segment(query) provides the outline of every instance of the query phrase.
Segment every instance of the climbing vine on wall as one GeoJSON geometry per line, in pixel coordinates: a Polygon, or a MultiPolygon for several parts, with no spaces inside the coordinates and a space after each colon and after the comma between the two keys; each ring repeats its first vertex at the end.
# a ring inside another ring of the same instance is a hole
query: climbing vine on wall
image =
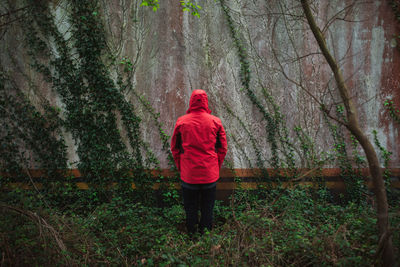
{"type": "Polygon", "coordinates": [[[267,140],[271,146],[271,164],[274,168],[278,168],[279,164],[278,147],[276,139],[277,134],[276,129],[277,124],[273,117],[265,109],[261,102],[253,91],[250,86],[251,74],[250,65],[246,51],[246,49],[241,41],[235,28],[233,20],[230,15],[229,10],[224,0],[221,0],[220,3],[223,11],[235,46],[237,50],[238,55],[240,64],[240,80],[244,91],[251,101],[257,108],[260,112],[267,123],[266,127],[267,135],[267,140]]]}
{"type": "MultiPolygon", "coordinates": [[[[395,16],[395,18],[400,25],[400,4],[398,0],[390,0],[389,3],[395,16]]],[[[397,47],[400,51],[400,34],[399,34],[395,36],[397,44],[397,47]]]]}
{"type": "MultiPolygon", "coordinates": [[[[365,181],[360,169],[365,166],[365,158],[359,155],[358,151],[359,147],[358,141],[352,136],[350,136],[352,147],[353,153],[353,157],[348,156],[348,149],[343,130],[343,126],[332,123],[328,118],[325,112],[323,114],[325,123],[327,124],[334,142],[334,146],[333,153],[336,157],[336,159],[340,169],[340,176],[343,180],[345,184],[347,193],[350,198],[351,195],[351,200],[356,202],[360,202],[364,199],[364,195],[367,191],[366,187],[364,183],[365,181]],[[354,167],[358,167],[355,170],[354,167]]],[[[336,113],[339,118],[344,119],[344,107],[339,104],[336,108],[336,113]]]]}
{"type": "Polygon", "coordinates": [[[396,123],[400,124],[400,110],[395,107],[393,100],[386,100],[384,103],[384,105],[388,111],[390,115],[396,123]]]}
{"type": "Polygon", "coordinates": [[[118,73],[117,83],[119,87],[121,92],[129,92],[133,94],[138,100],[144,108],[145,111],[150,115],[154,122],[157,128],[158,132],[162,145],[162,151],[167,155],[168,165],[173,174],[172,176],[166,177],[163,175],[159,166],[160,162],[151,150],[149,145],[145,142],[143,142],[143,147],[147,154],[147,159],[148,163],[147,166],[159,172],[157,176],[156,182],[161,183],[160,189],[167,192],[163,193],[167,195],[169,200],[172,195],[172,199],[176,200],[178,196],[177,190],[175,188],[172,182],[179,179],[179,173],[175,165],[173,157],[169,147],[170,136],[166,134],[162,122],[160,122],[160,114],[157,112],[155,110],[145,96],[139,94],[135,88],[133,88],[132,83],[133,76],[132,76],[134,65],[129,59],[124,58],[120,63],[120,64],[124,65],[123,72],[128,75],[124,83],[122,73],[118,73]]]}
{"type": "MultiPolygon", "coordinates": [[[[288,130],[285,125],[285,119],[280,110],[279,106],[276,104],[271,95],[265,87],[261,85],[261,92],[268,105],[272,107],[273,113],[268,112],[266,108],[251,87],[251,73],[249,57],[247,53],[245,44],[240,35],[231,16],[227,4],[222,0],[220,3],[226,19],[238,56],[240,64],[240,81],[244,91],[254,106],[258,109],[266,123],[267,141],[271,149],[271,157],[269,161],[270,165],[275,169],[283,167],[290,170],[287,175],[292,176],[296,176],[295,161],[295,154],[293,142],[290,140],[288,130]],[[279,152],[283,155],[285,159],[279,158],[279,152]],[[279,141],[280,146],[277,145],[279,141]]],[[[260,154],[255,149],[257,156],[257,166],[262,167],[260,154]]],[[[261,171],[263,176],[268,176],[265,171],[261,171]]],[[[253,148],[256,141],[252,140],[253,148]]]]}
{"type": "Polygon", "coordinates": [[[386,188],[388,195],[388,201],[390,205],[397,205],[393,203],[395,203],[395,199],[397,199],[400,195],[399,191],[390,186],[391,185],[393,174],[390,168],[389,167],[389,163],[391,159],[392,152],[388,151],[385,147],[384,148],[378,138],[378,134],[376,130],[373,130],[372,135],[373,133],[374,139],[374,143],[378,149],[381,159],[382,157],[383,163],[383,169],[384,167],[383,177],[385,182],[386,188]]]}
{"type": "Polygon", "coordinates": [[[12,174],[26,173],[28,169],[28,162],[45,171],[44,175],[47,181],[59,180],[63,173],[58,170],[66,169],[66,148],[60,130],[61,122],[58,116],[58,110],[47,103],[42,103],[43,107],[43,114],[36,109],[2,69],[0,72],[0,123],[2,127],[0,142],[1,166],[1,170],[7,173],[12,174]]]}
{"type": "Polygon", "coordinates": [[[378,148],[380,153],[383,160],[383,165],[384,169],[385,169],[383,174],[387,188],[389,188],[390,184],[390,179],[391,173],[389,169],[388,170],[389,165],[390,157],[392,154],[392,153],[382,146],[378,138],[376,130],[373,130],[374,142],[375,144],[378,148]]]}
{"type": "MultiPolygon", "coordinates": [[[[240,125],[244,130],[247,136],[249,137],[251,145],[254,151],[256,158],[256,164],[257,168],[259,168],[263,177],[268,177],[269,175],[264,165],[264,161],[262,153],[253,134],[249,131],[242,119],[236,115],[234,113],[231,109],[226,103],[225,106],[226,111],[227,109],[228,114],[235,118],[239,123],[240,125]]],[[[250,161],[245,153],[243,152],[248,162],[250,162],[250,161]]],[[[237,146],[241,147],[241,144],[237,146]]]]}
{"type": "MultiPolygon", "coordinates": [[[[140,136],[140,118],[135,113],[133,105],[126,100],[122,91],[126,86],[122,84],[115,84],[105,63],[108,57],[104,32],[98,9],[98,1],[69,1],[67,7],[69,28],[68,33],[60,31],[55,22],[48,3],[28,0],[29,11],[23,23],[25,33],[27,50],[31,60],[31,65],[60,97],[63,104],[61,108],[49,108],[54,118],[54,123],[46,127],[49,121],[40,117],[40,113],[25,102],[16,103],[6,99],[1,101],[15,104],[15,109],[20,109],[37,115],[27,116],[24,122],[32,124],[39,121],[34,129],[40,129],[40,134],[32,135],[37,142],[51,144],[44,138],[51,136],[53,132],[58,131],[54,136],[62,136],[60,128],[71,133],[75,142],[79,159],[77,166],[87,181],[102,187],[112,182],[116,182],[129,191],[131,182],[135,182],[136,186],[143,189],[149,188],[153,181],[145,170],[148,164],[154,164],[154,160],[145,159],[142,151],[145,145],[140,136]],[[121,138],[122,130],[127,137],[126,142],[121,138]],[[70,35],[67,40],[65,33],[70,35]]],[[[52,146],[58,145],[61,149],[51,150],[45,146],[38,146],[42,149],[55,152],[44,154],[33,147],[32,153],[37,154],[43,163],[44,168],[55,165],[53,169],[66,169],[66,157],[64,140],[55,138],[56,143],[52,146]],[[52,155],[57,152],[62,158],[52,155]]],[[[9,159],[10,164],[15,162],[15,152],[9,159]]],[[[26,142],[30,140],[26,134],[20,138],[26,142]]],[[[2,76],[2,90],[5,78],[2,76]]],[[[16,143],[6,141],[10,144],[16,143]]]]}

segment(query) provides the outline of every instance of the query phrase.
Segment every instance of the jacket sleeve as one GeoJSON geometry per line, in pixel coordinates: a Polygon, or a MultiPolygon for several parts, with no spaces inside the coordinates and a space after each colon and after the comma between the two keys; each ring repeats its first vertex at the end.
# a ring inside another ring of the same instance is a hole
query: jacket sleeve
{"type": "Polygon", "coordinates": [[[220,127],[220,129],[217,134],[216,151],[217,149],[218,161],[219,167],[220,169],[222,165],[227,152],[227,145],[226,134],[221,122],[220,127]]]}
{"type": "Polygon", "coordinates": [[[179,130],[178,123],[176,123],[175,127],[171,140],[171,150],[173,157],[175,163],[178,170],[179,171],[181,171],[180,160],[181,155],[182,151],[182,143],[181,134],[179,130]]]}

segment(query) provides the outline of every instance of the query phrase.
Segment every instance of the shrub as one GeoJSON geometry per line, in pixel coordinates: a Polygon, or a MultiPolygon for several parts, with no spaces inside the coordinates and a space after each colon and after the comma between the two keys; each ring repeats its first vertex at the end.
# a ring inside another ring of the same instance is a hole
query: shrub
{"type": "MultiPolygon", "coordinates": [[[[327,201],[327,192],[306,188],[287,190],[279,189],[261,193],[266,197],[259,198],[257,194],[246,192],[237,193],[229,206],[217,202],[215,209],[215,226],[212,231],[192,240],[186,235],[184,225],[185,215],[182,205],[173,205],[165,207],[150,206],[140,202],[135,202],[117,195],[109,201],[97,205],[91,212],[81,213],[68,212],[31,205],[21,205],[23,197],[18,208],[16,201],[12,204],[2,204],[2,216],[0,220],[1,246],[4,257],[3,262],[7,265],[23,265],[27,263],[37,265],[106,265],[179,266],[330,266],[370,266],[375,264],[375,256],[378,240],[375,209],[370,205],[351,203],[342,206],[327,201]]],[[[394,226],[400,224],[400,215],[393,210],[391,219],[394,226]]],[[[394,241],[396,248],[400,245],[399,234],[394,233],[394,241]]]]}

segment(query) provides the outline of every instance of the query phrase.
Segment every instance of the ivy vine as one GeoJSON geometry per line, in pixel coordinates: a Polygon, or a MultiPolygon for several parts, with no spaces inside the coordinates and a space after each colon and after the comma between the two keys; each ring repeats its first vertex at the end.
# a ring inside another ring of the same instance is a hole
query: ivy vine
{"type": "MultiPolygon", "coordinates": [[[[396,19],[399,24],[400,22],[400,5],[399,1],[393,0],[389,0],[389,4],[391,7],[396,19]]],[[[397,43],[400,43],[400,34],[399,34],[395,36],[397,43]]],[[[398,44],[397,47],[400,51],[400,47],[398,44]]]]}
{"type": "Polygon", "coordinates": [[[278,146],[276,139],[278,130],[277,128],[278,124],[272,115],[268,113],[250,86],[251,74],[250,65],[247,54],[246,49],[238,35],[237,30],[235,28],[233,20],[229,12],[229,10],[224,0],[220,0],[220,4],[225,15],[226,20],[235,46],[236,47],[240,63],[240,70],[239,74],[241,83],[246,94],[254,105],[255,105],[262,115],[264,120],[267,122],[266,128],[267,134],[267,140],[271,147],[271,166],[276,169],[280,167],[279,163],[278,146]]]}
{"type": "Polygon", "coordinates": [[[390,115],[396,123],[400,124],[400,111],[399,109],[395,107],[393,100],[387,99],[386,101],[385,99],[384,105],[388,111],[390,115]]]}
{"type": "Polygon", "coordinates": [[[140,125],[141,119],[135,113],[133,105],[126,100],[123,93],[124,84],[115,84],[104,61],[108,58],[104,32],[98,9],[98,1],[70,1],[67,9],[70,26],[70,39],[66,40],[55,24],[53,16],[47,5],[43,2],[39,3],[29,0],[29,14],[25,21],[27,51],[31,58],[33,68],[41,74],[43,78],[61,98],[64,105],[58,117],[63,120],[60,126],[71,132],[77,146],[77,153],[79,157],[78,168],[88,182],[104,187],[112,182],[117,182],[121,188],[130,189],[130,184],[134,181],[137,188],[148,189],[152,186],[154,180],[145,170],[149,161],[144,160],[142,149],[145,145],[140,136],[140,125]],[[127,137],[127,141],[123,142],[117,120],[118,115],[121,119],[121,126],[127,137]]]}
{"type": "Polygon", "coordinates": [[[375,144],[378,148],[380,153],[383,160],[384,174],[383,172],[384,181],[385,179],[386,188],[390,188],[390,184],[391,172],[388,167],[389,167],[390,155],[391,157],[392,153],[382,146],[377,136],[377,131],[375,130],[373,130],[374,142],[375,144]]]}
{"type": "MultiPolygon", "coordinates": [[[[352,143],[353,154],[354,158],[350,158],[347,151],[348,151],[345,138],[343,131],[342,126],[337,125],[330,122],[325,112],[323,112],[324,121],[327,124],[334,142],[334,153],[338,162],[340,170],[340,176],[343,180],[345,184],[347,195],[349,198],[351,195],[351,201],[362,203],[364,199],[364,195],[368,192],[365,184],[363,175],[361,173],[361,167],[365,167],[365,159],[359,155],[358,151],[359,145],[358,141],[352,136],[350,136],[352,143]],[[357,168],[356,169],[353,167],[353,163],[357,168]],[[353,159],[355,159],[354,163],[353,159]]],[[[344,110],[343,106],[337,104],[336,110],[337,116],[343,120],[345,119],[343,114],[344,110]]]]}
{"type": "Polygon", "coordinates": [[[66,148],[60,130],[61,122],[58,117],[58,110],[47,103],[42,103],[44,109],[43,114],[38,111],[18,88],[2,69],[0,72],[0,120],[2,127],[0,142],[1,166],[1,170],[7,173],[17,175],[21,173],[25,173],[28,169],[28,161],[32,164],[36,164],[37,168],[44,170],[43,176],[46,182],[59,180],[64,175],[60,170],[66,169],[66,148]],[[31,150],[31,154],[27,152],[31,150]]]}
{"type": "MultiPolygon", "coordinates": [[[[244,122],[231,110],[229,106],[225,104],[225,109],[227,110],[228,114],[235,118],[239,123],[244,130],[246,134],[249,138],[254,151],[256,156],[256,167],[260,169],[262,177],[267,178],[269,177],[267,170],[264,165],[264,161],[262,157],[262,153],[253,134],[249,131],[244,122]]],[[[250,162],[250,160],[245,153],[246,157],[248,162],[250,162]]],[[[241,147],[240,144],[239,147],[241,147]]]]}

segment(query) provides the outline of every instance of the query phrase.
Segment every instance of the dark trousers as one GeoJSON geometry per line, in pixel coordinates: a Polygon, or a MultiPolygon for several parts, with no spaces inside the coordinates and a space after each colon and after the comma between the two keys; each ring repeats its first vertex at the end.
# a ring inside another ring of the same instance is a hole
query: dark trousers
{"type": "Polygon", "coordinates": [[[216,195],[216,183],[211,184],[191,184],[188,186],[182,185],[182,191],[184,203],[184,207],[186,214],[186,226],[189,234],[195,233],[198,225],[198,232],[203,233],[205,228],[212,230],[213,215],[213,211],[216,195]],[[199,220],[199,210],[201,214],[199,222],[199,220]]]}

